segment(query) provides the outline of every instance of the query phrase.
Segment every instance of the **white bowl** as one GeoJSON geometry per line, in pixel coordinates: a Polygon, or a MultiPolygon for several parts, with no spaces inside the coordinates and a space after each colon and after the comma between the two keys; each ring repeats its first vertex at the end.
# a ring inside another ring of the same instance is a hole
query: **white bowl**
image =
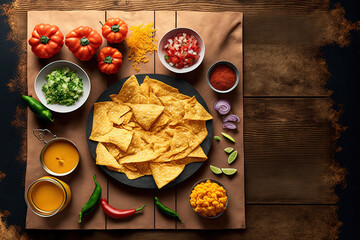
{"type": "Polygon", "coordinates": [[[158,56],[163,65],[169,70],[176,73],[187,73],[192,71],[198,67],[202,62],[204,58],[205,54],[205,44],[203,40],[199,34],[195,31],[191,29],[187,28],[176,28],[167,32],[161,39],[158,46],[158,56]],[[167,40],[176,36],[179,32],[183,32],[187,34],[192,35],[198,40],[200,48],[200,57],[197,62],[193,65],[192,66],[180,69],[170,66],[171,65],[165,61],[164,57],[166,53],[163,48],[167,42],[167,40]]]}
{"type": "Polygon", "coordinates": [[[88,97],[90,93],[91,85],[89,77],[86,73],[81,67],[76,64],[69,61],[63,60],[59,60],[50,63],[41,69],[36,77],[34,85],[35,92],[41,103],[47,108],[55,112],[62,113],[66,113],[74,111],[79,108],[84,104],[88,97]],[[73,104],[69,106],[58,104],[47,104],[44,93],[42,90],[42,86],[47,82],[46,77],[51,71],[58,69],[64,68],[67,67],[71,70],[75,72],[77,76],[81,78],[83,82],[83,93],[81,97],[73,104]]]}

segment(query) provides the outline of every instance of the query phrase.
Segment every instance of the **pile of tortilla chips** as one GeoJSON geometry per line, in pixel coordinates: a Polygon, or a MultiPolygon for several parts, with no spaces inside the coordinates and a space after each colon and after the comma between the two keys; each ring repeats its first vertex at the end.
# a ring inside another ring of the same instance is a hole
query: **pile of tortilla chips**
{"type": "Polygon", "coordinates": [[[161,188],[176,178],[184,169],[186,165],[192,162],[206,161],[207,157],[200,146],[208,134],[206,127],[206,121],[213,118],[195,98],[181,94],[177,89],[157,80],[146,77],[140,86],[134,75],[127,79],[119,93],[110,96],[112,101],[94,103],[94,110],[92,131],[89,139],[98,142],[96,153],[96,164],[106,166],[111,170],[124,173],[130,179],[135,179],[147,175],[152,175],[158,188],[161,188]]]}

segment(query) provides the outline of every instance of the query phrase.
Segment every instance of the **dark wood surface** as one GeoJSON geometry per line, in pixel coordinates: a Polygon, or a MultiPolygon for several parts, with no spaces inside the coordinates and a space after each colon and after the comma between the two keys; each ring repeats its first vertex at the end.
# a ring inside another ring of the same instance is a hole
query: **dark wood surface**
{"type": "MultiPolygon", "coordinates": [[[[243,231],[212,232],[196,231],[110,231],[62,232],[60,237],[59,232],[25,231],[25,235],[35,239],[74,239],[81,237],[85,239],[111,239],[120,236],[124,239],[201,239],[207,238],[228,239],[336,239],[341,225],[338,216],[338,197],[335,193],[335,186],[343,181],[345,171],[333,160],[337,149],[335,140],[339,137],[338,112],[333,109],[332,92],[327,89],[327,83],[331,77],[331,73],[323,55],[323,48],[329,45],[339,47],[349,44],[348,34],[354,27],[345,18],[341,6],[332,5],[329,1],[314,0],[302,1],[237,1],[233,0],[211,1],[202,0],[198,1],[147,1],[143,0],[133,1],[67,1],[23,0],[16,2],[9,18],[12,24],[12,32],[20,49],[24,49],[26,42],[26,11],[35,10],[126,10],[130,11],[151,10],[240,11],[244,13],[244,115],[246,210],[247,230],[243,231]]],[[[27,91],[19,85],[14,91],[23,93],[27,91]]],[[[24,134],[25,130],[20,125],[20,134],[24,134]]],[[[20,61],[27,55],[20,54],[20,61]]],[[[22,118],[16,114],[15,118],[22,118]]]]}

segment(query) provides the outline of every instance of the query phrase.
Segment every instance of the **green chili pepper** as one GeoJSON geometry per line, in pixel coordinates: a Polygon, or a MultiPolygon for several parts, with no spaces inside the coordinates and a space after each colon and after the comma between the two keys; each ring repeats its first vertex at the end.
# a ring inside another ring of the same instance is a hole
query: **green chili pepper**
{"type": "Polygon", "coordinates": [[[102,190],[100,185],[97,183],[96,179],[96,175],[94,175],[95,188],[92,194],[89,199],[83,206],[79,215],[79,219],[78,222],[81,223],[83,214],[84,215],[87,215],[91,213],[96,207],[98,204],[101,197],[102,190]]]}
{"type": "Polygon", "coordinates": [[[183,222],[180,218],[178,214],[173,210],[172,210],[169,208],[165,206],[161,203],[159,201],[157,197],[155,195],[155,205],[160,211],[161,212],[172,217],[177,218],[182,224],[183,222]]]}
{"type": "Polygon", "coordinates": [[[40,102],[33,98],[32,97],[23,95],[22,97],[27,103],[29,107],[35,114],[37,116],[40,118],[50,120],[52,123],[54,120],[51,111],[46,108],[45,107],[45,106],[40,103],[40,102]]]}

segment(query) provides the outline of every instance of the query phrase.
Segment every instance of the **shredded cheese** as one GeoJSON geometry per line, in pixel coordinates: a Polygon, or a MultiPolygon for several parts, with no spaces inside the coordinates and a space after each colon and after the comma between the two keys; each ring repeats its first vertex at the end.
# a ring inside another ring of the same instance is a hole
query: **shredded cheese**
{"type": "Polygon", "coordinates": [[[154,41],[158,41],[154,37],[156,29],[153,29],[153,24],[149,24],[143,27],[143,25],[135,26],[131,26],[130,29],[132,32],[131,36],[125,40],[126,44],[130,49],[128,56],[129,61],[133,61],[133,67],[137,72],[141,69],[137,66],[139,62],[145,63],[149,61],[149,60],[146,56],[147,51],[151,54],[158,49],[156,45],[155,45],[154,41]]]}

